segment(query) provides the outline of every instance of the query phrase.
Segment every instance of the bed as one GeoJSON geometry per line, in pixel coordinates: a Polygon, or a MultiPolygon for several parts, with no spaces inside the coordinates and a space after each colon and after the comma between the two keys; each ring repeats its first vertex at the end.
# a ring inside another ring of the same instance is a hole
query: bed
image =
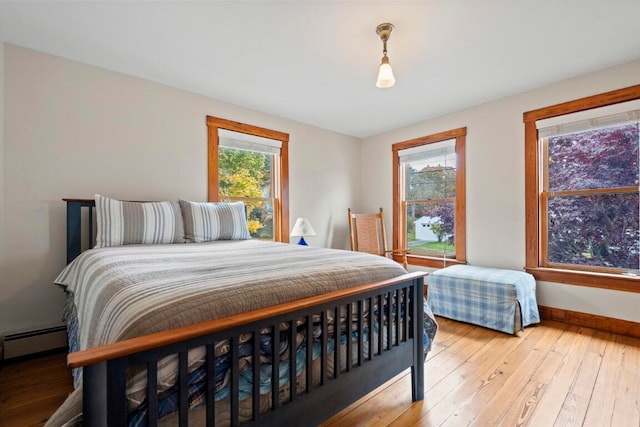
{"type": "Polygon", "coordinates": [[[82,251],[82,235],[92,236],[94,200],[67,199],[67,266],[55,281],[66,290],[67,300],[65,314],[70,340],[69,366],[73,368],[75,390],[47,425],[76,424],[103,426],[172,425],[315,425],[410,367],[412,377],[412,400],[424,398],[424,358],[438,326],[423,298],[423,273],[409,273],[392,260],[369,254],[250,240],[216,241],[197,243],[116,246],[82,251]]]}

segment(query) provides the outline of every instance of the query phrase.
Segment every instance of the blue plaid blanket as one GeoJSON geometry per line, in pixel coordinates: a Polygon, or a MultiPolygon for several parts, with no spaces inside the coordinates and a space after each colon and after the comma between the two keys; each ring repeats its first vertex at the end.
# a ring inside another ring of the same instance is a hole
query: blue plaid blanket
{"type": "Polygon", "coordinates": [[[519,271],[488,268],[464,265],[456,265],[431,273],[428,277],[428,303],[436,315],[471,323],[511,334],[520,331],[526,326],[540,321],[536,297],[536,282],[532,275],[519,271]]]}

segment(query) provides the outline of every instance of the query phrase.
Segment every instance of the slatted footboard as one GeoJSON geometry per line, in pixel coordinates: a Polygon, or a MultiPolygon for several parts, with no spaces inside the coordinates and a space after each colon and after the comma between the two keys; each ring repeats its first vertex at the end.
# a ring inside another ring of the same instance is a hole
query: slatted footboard
{"type": "Polygon", "coordinates": [[[423,276],[416,272],[396,279],[378,282],[216,320],[70,354],[68,360],[71,367],[83,367],[83,416],[85,425],[98,426],[128,425],[129,417],[127,394],[127,377],[132,375],[132,369],[147,369],[147,384],[143,401],[146,406],[146,421],[152,426],[158,423],[158,388],[157,365],[162,358],[177,354],[178,376],[173,390],[178,396],[179,406],[178,425],[185,426],[196,417],[207,426],[222,425],[312,425],[320,422],[408,368],[412,371],[412,400],[422,400],[424,393],[424,364],[422,302],[423,276]],[[188,352],[199,347],[205,348],[203,368],[206,372],[201,403],[197,409],[189,397],[190,378],[188,352]],[[219,357],[214,351],[220,342],[229,342],[230,378],[227,399],[216,400],[216,368],[219,357]],[[282,387],[283,368],[295,382],[282,387]],[[264,335],[269,336],[271,358],[265,357],[264,335]],[[251,354],[249,366],[240,366],[241,354],[251,354]],[[279,351],[283,339],[289,344],[284,354],[279,351]],[[290,345],[300,340],[300,333],[303,337],[301,346],[290,345]],[[264,394],[265,383],[270,390],[264,394]]]}

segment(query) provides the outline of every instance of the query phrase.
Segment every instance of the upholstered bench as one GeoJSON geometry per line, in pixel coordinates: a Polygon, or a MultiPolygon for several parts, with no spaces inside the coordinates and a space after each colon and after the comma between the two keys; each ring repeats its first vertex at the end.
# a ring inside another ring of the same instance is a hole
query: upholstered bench
{"type": "Polygon", "coordinates": [[[433,272],[428,277],[428,302],[433,312],[437,315],[482,326],[511,334],[521,331],[526,326],[540,321],[536,297],[536,282],[532,275],[524,272],[464,265],[457,265],[433,272]]]}

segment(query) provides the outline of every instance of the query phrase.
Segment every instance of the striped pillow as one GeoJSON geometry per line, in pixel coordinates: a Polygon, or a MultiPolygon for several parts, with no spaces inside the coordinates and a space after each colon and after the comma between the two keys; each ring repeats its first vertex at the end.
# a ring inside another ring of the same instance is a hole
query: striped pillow
{"type": "Polygon", "coordinates": [[[184,229],[182,217],[178,202],[165,201],[161,202],[129,202],[112,199],[96,194],[95,196],[97,225],[96,248],[134,244],[184,243],[184,229]]]}
{"type": "Polygon", "coordinates": [[[185,237],[187,241],[195,243],[218,240],[246,240],[251,238],[247,225],[244,202],[223,203],[204,203],[181,200],[179,201],[183,216],[185,231],[185,237]]]}

